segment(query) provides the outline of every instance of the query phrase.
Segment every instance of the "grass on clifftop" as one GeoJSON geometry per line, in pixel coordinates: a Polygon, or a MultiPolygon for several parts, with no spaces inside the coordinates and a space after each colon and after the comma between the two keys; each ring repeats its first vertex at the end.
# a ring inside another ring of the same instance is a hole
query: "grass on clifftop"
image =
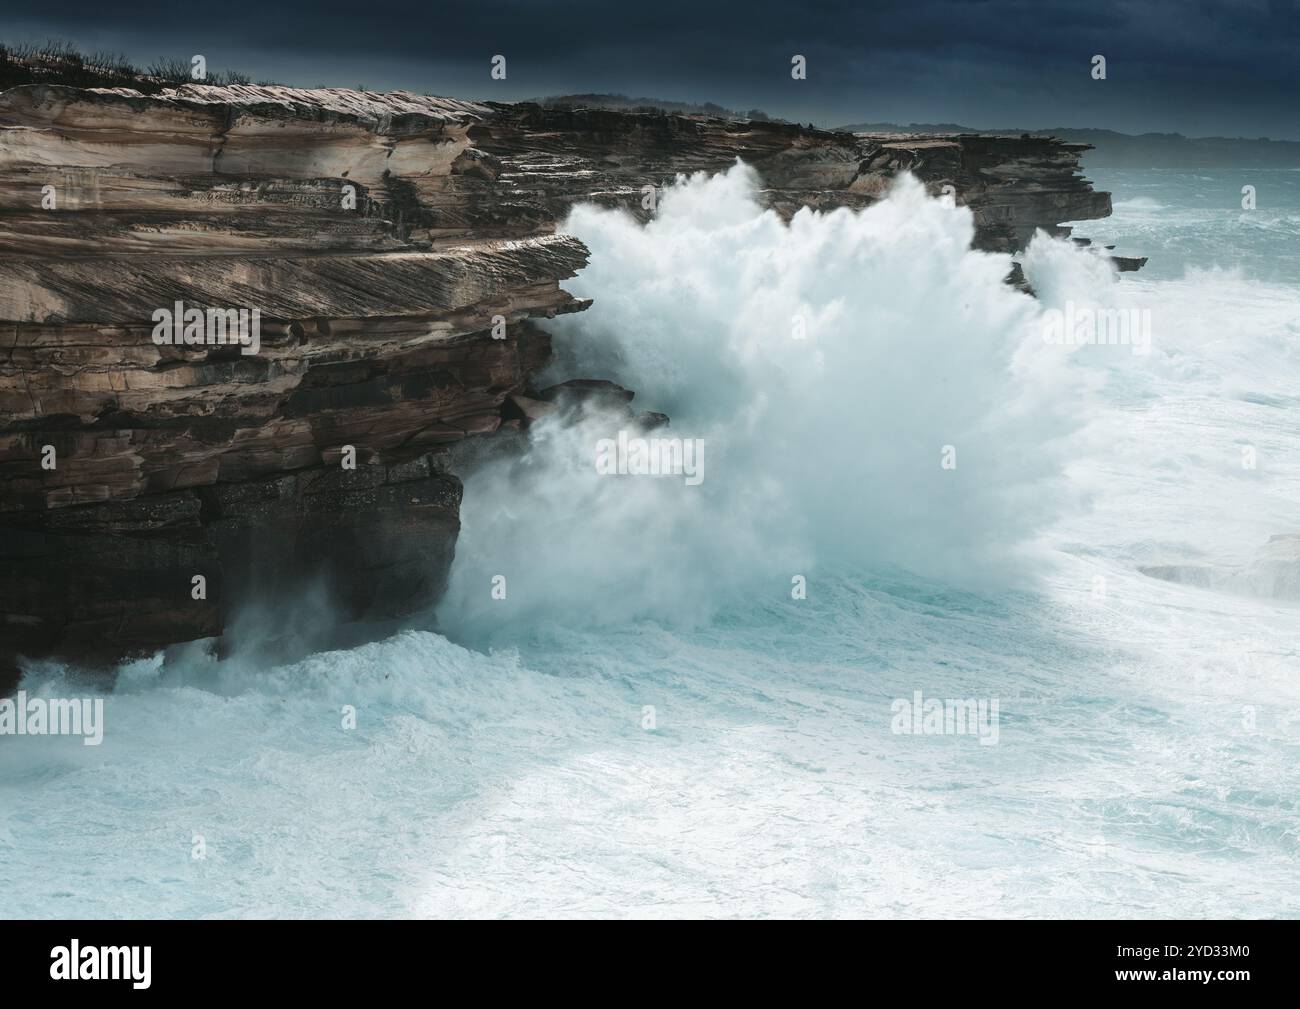
{"type": "Polygon", "coordinates": [[[26,84],[58,84],[78,87],[129,88],[149,94],[186,84],[201,83],[220,86],[251,83],[249,76],[237,71],[210,71],[203,81],[192,80],[190,62],[179,58],[160,59],[146,67],[135,66],[122,54],[99,51],[87,54],[72,43],[60,40],[50,40],[43,44],[16,44],[0,43],[0,90],[26,84]]]}

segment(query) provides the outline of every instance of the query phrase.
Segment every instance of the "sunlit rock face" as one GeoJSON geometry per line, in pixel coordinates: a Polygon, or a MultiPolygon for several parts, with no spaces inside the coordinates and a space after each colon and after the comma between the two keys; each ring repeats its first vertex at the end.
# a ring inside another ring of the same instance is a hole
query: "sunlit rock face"
{"type": "Polygon", "coordinates": [[[0,96],[0,681],[12,681],[17,655],[104,663],[166,644],[222,635],[237,608],[257,596],[323,588],[341,621],[391,619],[428,607],[443,589],[459,529],[460,482],[444,459],[453,442],[526,426],[542,397],[531,381],[550,359],[549,337],[532,321],[586,308],[560,286],[588,261],[585,246],[555,229],[574,202],[590,200],[650,214],[654,188],[680,173],[723,170],[740,158],[757,168],[767,203],[786,217],[801,208],[867,207],[904,170],[972,208],[980,248],[1016,252],[1037,228],[1063,235],[1059,222],[1106,216],[1111,202],[1077,175],[1081,147],[1036,137],[872,137],[777,123],[591,109],[556,109],[332,89],[192,85],[155,94],[43,84],[12,88],[0,96]]]}

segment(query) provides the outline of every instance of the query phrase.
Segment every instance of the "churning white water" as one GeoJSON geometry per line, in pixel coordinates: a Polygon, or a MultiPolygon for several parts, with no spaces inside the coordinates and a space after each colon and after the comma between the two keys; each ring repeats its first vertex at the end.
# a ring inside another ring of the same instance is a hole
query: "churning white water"
{"type": "MultiPolygon", "coordinates": [[[[488,460],[467,477],[462,543],[437,627],[275,668],[195,657],[129,665],[105,706],[105,741],[0,737],[0,915],[1206,916],[1300,914],[1300,736],[1296,601],[1271,593],[1269,578],[1240,578],[1270,535],[1300,532],[1300,277],[1252,274],[1246,225],[1224,230],[1179,179],[1140,178],[1108,226],[1118,242],[1156,237],[1165,211],[1178,223],[1183,269],[1117,281],[1094,254],[1041,238],[1024,257],[1038,302],[1001,284],[1008,259],[969,251],[970,216],[908,181],[866,213],[799,214],[788,227],[753,203],[754,177],[741,165],[722,176],[679,181],[644,229],[619,213],[580,207],[567,225],[592,248],[592,265],[568,286],[594,308],[554,324],[559,358],[552,378],[606,377],[637,391],[636,407],[669,413],[671,435],[703,440],[704,481],[596,474],[593,444],[619,422],[541,423],[524,458],[488,460]],[[1126,308],[1150,311],[1149,351],[1126,346],[1056,346],[1042,339],[1049,311],[1126,308]],[[998,701],[997,743],[970,734],[898,732],[898,702],[923,697],[998,701]],[[1228,573],[1203,588],[1190,570],[1228,573]]],[[[31,671],[27,689],[67,695],[60,669],[31,671]]]]}
{"type": "Polygon", "coordinates": [[[596,376],[636,389],[639,404],[671,415],[671,435],[702,441],[706,476],[698,486],[662,479],[612,479],[595,471],[596,443],[619,427],[613,420],[534,428],[535,448],[525,463],[498,462],[470,478],[456,576],[444,613],[454,627],[490,631],[519,618],[596,619],[603,623],[653,615],[692,620],[728,602],[781,595],[793,576],[831,567],[852,572],[892,564],[961,584],[1003,581],[1041,567],[1046,558],[1025,548],[1074,498],[1060,474],[1087,411],[1083,380],[1060,350],[1044,343],[1038,306],[1003,283],[1008,258],[970,251],[974,228],[968,210],[929,198],[916,180],[902,180],[891,198],[862,213],[798,213],[789,226],[755,203],[756,175],[740,164],[723,175],[685,179],[664,195],[657,217],[642,229],[629,215],[584,206],[567,224],[592,249],[591,265],[570,287],[596,302],[590,312],[555,323],[559,362],[553,377],[596,376]],[[501,573],[512,587],[503,602],[476,589],[501,573]]]}

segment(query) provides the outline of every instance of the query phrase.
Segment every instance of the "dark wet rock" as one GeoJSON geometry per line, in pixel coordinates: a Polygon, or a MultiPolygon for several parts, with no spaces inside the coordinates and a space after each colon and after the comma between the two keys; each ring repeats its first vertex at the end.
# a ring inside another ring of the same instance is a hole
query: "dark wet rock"
{"type": "Polygon", "coordinates": [[[670,426],[670,418],[664,413],[649,411],[642,411],[634,416],[633,421],[642,431],[649,431],[670,426]]]}
{"type": "Polygon", "coordinates": [[[551,403],[565,403],[582,402],[600,406],[624,406],[632,401],[635,396],[634,392],[607,380],[574,379],[546,388],[539,392],[539,398],[551,403]]]}

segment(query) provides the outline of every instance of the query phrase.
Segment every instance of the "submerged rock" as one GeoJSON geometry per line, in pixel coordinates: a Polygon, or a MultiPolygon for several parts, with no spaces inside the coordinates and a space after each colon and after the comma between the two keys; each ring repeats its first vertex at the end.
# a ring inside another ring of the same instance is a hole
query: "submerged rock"
{"type": "Polygon", "coordinates": [[[1202,564],[1176,564],[1143,566],[1138,569],[1143,574],[1164,580],[1222,592],[1288,602],[1300,602],[1300,534],[1273,535],[1248,564],[1237,566],[1202,564]]]}

